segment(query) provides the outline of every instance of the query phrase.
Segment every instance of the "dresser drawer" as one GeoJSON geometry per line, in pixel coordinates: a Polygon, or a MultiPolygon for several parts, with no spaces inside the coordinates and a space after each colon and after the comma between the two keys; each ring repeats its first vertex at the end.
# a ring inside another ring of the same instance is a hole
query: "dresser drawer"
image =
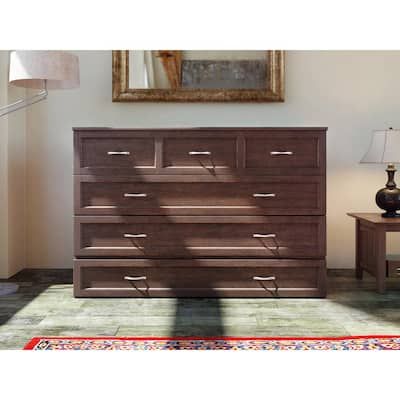
{"type": "Polygon", "coordinates": [[[75,255],[83,257],[147,257],[151,258],[174,257],[190,258],[199,257],[253,257],[276,258],[304,258],[321,257],[325,256],[324,238],[325,217],[174,217],[75,217],[76,236],[75,255]]]}
{"type": "Polygon", "coordinates": [[[325,153],[324,136],[306,133],[293,135],[289,133],[284,133],[272,134],[258,137],[253,135],[245,136],[245,167],[247,173],[254,173],[299,175],[316,174],[321,175],[325,173],[325,153]]]}
{"type": "Polygon", "coordinates": [[[202,260],[185,260],[75,260],[74,270],[75,295],[85,297],[119,296],[144,297],[192,297],[201,296],[216,297],[220,296],[251,297],[282,297],[323,296],[325,288],[324,265],[323,261],[311,260],[219,260],[214,259],[202,260]]]}
{"type": "Polygon", "coordinates": [[[207,135],[207,137],[167,137],[163,139],[163,167],[166,168],[168,173],[176,173],[174,172],[184,173],[189,170],[192,173],[231,173],[232,169],[237,169],[237,140],[236,136],[220,137],[207,135]]]}
{"type": "Polygon", "coordinates": [[[115,133],[108,136],[100,135],[82,135],[76,138],[75,145],[77,148],[75,152],[75,169],[76,173],[82,172],[91,173],[121,173],[125,172],[134,173],[138,173],[142,170],[151,169],[155,169],[155,137],[115,133]]]}
{"type": "Polygon", "coordinates": [[[187,131],[165,130],[133,131],[115,130],[85,131],[75,130],[74,142],[75,150],[75,174],[129,176],[133,174],[142,175],[184,175],[188,174],[212,176],[227,175],[233,176],[274,175],[323,175],[325,171],[325,136],[312,130],[299,133],[289,131],[259,130],[204,130],[188,129],[187,131]]]}
{"type": "Polygon", "coordinates": [[[283,177],[278,179],[261,177],[256,177],[252,180],[233,181],[222,177],[210,182],[205,180],[201,182],[199,178],[187,176],[185,181],[177,182],[172,180],[159,182],[156,177],[144,182],[140,181],[136,178],[121,177],[116,178],[81,176],[75,176],[76,214],[87,215],[321,215],[325,213],[324,184],[322,177],[283,177]]]}
{"type": "Polygon", "coordinates": [[[138,129],[74,128],[74,212],[74,294],[78,297],[258,297],[264,298],[293,297],[324,297],[326,293],[325,151],[325,128],[230,127],[138,129]]]}

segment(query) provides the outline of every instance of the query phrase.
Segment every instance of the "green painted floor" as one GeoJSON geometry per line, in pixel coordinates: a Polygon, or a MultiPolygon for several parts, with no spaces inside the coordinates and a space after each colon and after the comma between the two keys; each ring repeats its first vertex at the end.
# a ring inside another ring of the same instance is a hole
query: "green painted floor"
{"type": "Polygon", "coordinates": [[[253,336],[314,336],[392,334],[400,334],[400,279],[389,279],[387,295],[380,295],[375,292],[374,278],[366,277],[362,283],[353,278],[353,270],[329,270],[328,297],[324,299],[138,299],[76,299],[72,297],[71,270],[24,270],[11,280],[21,284],[19,292],[12,295],[0,297],[0,349],[21,349],[31,337],[44,335],[65,336],[149,336],[206,335],[253,336]]]}

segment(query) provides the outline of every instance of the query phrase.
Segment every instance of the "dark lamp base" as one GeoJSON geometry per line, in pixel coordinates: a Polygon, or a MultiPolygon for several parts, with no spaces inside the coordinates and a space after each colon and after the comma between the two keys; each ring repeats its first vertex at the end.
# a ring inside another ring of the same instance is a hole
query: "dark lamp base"
{"type": "Polygon", "coordinates": [[[381,214],[382,217],[385,218],[400,218],[400,214],[396,212],[392,211],[388,212],[386,212],[381,214]]]}
{"type": "Polygon", "coordinates": [[[387,211],[381,215],[384,218],[396,218],[400,216],[397,212],[400,208],[400,189],[396,187],[396,184],[394,180],[394,175],[396,171],[394,164],[389,164],[386,170],[388,177],[388,182],[386,183],[386,187],[378,191],[376,195],[376,203],[380,209],[387,211]]]}

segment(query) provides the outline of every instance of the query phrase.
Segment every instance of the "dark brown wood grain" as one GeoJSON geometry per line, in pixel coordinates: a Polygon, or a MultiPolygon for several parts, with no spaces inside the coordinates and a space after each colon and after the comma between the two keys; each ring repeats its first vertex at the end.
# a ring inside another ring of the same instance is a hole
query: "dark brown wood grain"
{"type": "Polygon", "coordinates": [[[355,218],[356,224],[356,245],[355,270],[357,279],[362,279],[364,269],[376,278],[377,289],[378,293],[385,293],[386,287],[386,272],[387,268],[386,255],[386,232],[400,232],[400,222],[399,218],[385,218],[379,213],[348,213],[349,216],[355,218]]]}
{"type": "Polygon", "coordinates": [[[355,252],[355,274],[357,279],[362,279],[363,277],[363,269],[361,264],[362,250],[361,246],[360,245],[360,237],[361,233],[360,228],[360,221],[356,219],[355,228],[356,247],[355,252]]]}
{"type": "Polygon", "coordinates": [[[143,182],[142,178],[136,176],[126,177],[94,176],[77,175],[74,179],[75,183],[75,215],[259,215],[320,215],[325,213],[325,204],[324,197],[325,189],[323,178],[319,176],[291,177],[264,177],[260,176],[243,178],[231,178],[225,175],[210,179],[206,176],[171,177],[167,176],[157,177],[150,176],[143,182]]]}
{"type": "Polygon", "coordinates": [[[182,257],[186,258],[207,257],[251,257],[274,258],[321,258],[325,256],[325,218],[316,216],[310,217],[300,216],[286,217],[280,216],[258,217],[219,217],[150,217],[108,216],[90,217],[75,217],[75,255],[82,257],[135,257],[164,258],[182,257]],[[133,238],[124,237],[128,235],[141,235],[145,237],[133,238]],[[253,237],[267,235],[270,237],[253,237]]]}
{"type": "Polygon", "coordinates": [[[140,175],[203,174],[211,177],[223,174],[235,176],[276,175],[325,175],[325,130],[310,129],[297,131],[293,128],[285,130],[275,128],[263,131],[258,128],[191,129],[139,130],[84,129],[75,128],[75,174],[126,176],[134,174],[140,175]],[[107,155],[111,151],[129,152],[129,155],[107,155]],[[290,151],[292,155],[272,155],[271,152],[290,151]],[[209,152],[211,155],[188,155],[192,152],[209,152]]]}
{"type": "Polygon", "coordinates": [[[184,297],[210,296],[215,297],[225,296],[244,297],[320,297],[324,295],[324,287],[320,285],[325,266],[323,260],[272,260],[236,259],[222,260],[218,259],[162,260],[143,259],[139,260],[98,260],[74,260],[74,271],[76,279],[75,295],[79,297],[184,297]],[[276,279],[267,281],[256,281],[253,277],[270,278],[276,279]],[[143,278],[133,283],[124,277],[143,278]]]}
{"type": "Polygon", "coordinates": [[[392,256],[387,256],[386,264],[387,268],[387,277],[394,278],[400,278],[400,260],[398,256],[399,255],[390,255],[392,256]]]}
{"type": "Polygon", "coordinates": [[[319,169],[320,137],[316,135],[315,136],[309,135],[303,137],[299,135],[285,134],[271,134],[263,138],[248,136],[245,141],[246,153],[245,151],[246,168],[291,168],[295,169],[304,168],[319,169]],[[283,155],[272,155],[275,152],[282,152],[283,155]],[[284,152],[293,153],[289,155],[284,155],[284,152]]]}
{"type": "Polygon", "coordinates": [[[177,137],[164,139],[163,148],[163,168],[173,169],[177,167],[200,169],[202,170],[207,169],[211,170],[222,168],[237,168],[236,135],[234,136],[221,138],[215,135],[212,137],[181,137],[177,135],[177,137]],[[211,153],[204,155],[190,155],[191,152],[200,152],[211,153]]]}
{"type": "Polygon", "coordinates": [[[326,293],[325,163],[325,128],[237,128],[214,128],[122,129],[98,128],[74,128],[74,174],[75,243],[74,292],[77,297],[139,297],[225,296],[240,297],[323,297],[326,293]],[[145,276],[149,288],[144,291],[143,282],[128,282],[123,276],[145,276]],[[275,281],[254,281],[253,276],[275,276],[275,281]],[[190,155],[191,151],[208,153],[190,155]],[[270,237],[253,237],[254,233],[270,237]],[[109,151],[125,153],[108,155],[109,151]],[[291,154],[277,154],[273,152],[287,152],[291,154]]]}

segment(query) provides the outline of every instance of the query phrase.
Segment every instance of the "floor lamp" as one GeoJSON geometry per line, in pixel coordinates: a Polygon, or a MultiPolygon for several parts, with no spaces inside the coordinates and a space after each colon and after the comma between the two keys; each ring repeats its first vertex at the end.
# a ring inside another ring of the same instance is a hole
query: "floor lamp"
{"type": "MultiPolygon", "coordinates": [[[[13,85],[25,88],[41,90],[39,92],[25,99],[20,100],[6,106],[0,107],[0,117],[43,100],[47,98],[48,90],[57,89],[70,89],[79,87],[79,60],[77,56],[63,51],[10,51],[9,76],[9,83],[13,85]]],[[[0,295],[12,294],[18,290],[18,285],[11,283],[0,283],[0,295]]]]}

